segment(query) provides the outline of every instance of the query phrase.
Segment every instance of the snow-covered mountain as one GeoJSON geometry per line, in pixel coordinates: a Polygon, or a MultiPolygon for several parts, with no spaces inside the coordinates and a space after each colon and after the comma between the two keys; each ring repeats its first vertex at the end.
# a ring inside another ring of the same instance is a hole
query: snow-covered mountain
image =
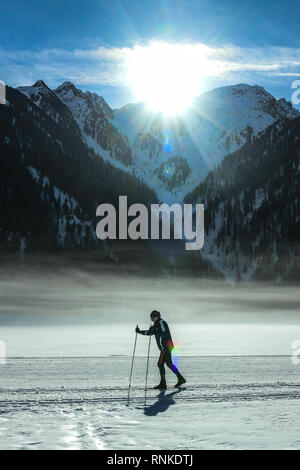
{"type": "Polygon", "coordinates": [[[29,98],[53,119],[58,123],[68,126],[68,121],[74,119],[80,130],[83,141],[104,159],[109,161],[117,167],[124,169],[132,164],[131,150],[126,137],[120,135],[116,128],[111,124],[110,120],[113,116],[113,112],[103,98],[94,93],[87,92],[85,93],[78,89],[70,82],[65,82],[54,91],[49,88],[41,79],[32,86],[19,87],[18,90],[29,98]]]}
{"type": "Polygon", "coordinates": [[[120,132],[127,135],[132,148],[135,169],[138,175],[148,182],[163,200],[180,200],[200,182],[204,179],[209,170],[220,164],[224,156],[237,150],[254,137],[258,136],[269,126],[278,120],[289,120],[299,116],[299,112],[293,108],[285,99],[277,100],[260,86],[251,86],[242,84],[216,89],[205,93],[197,98],[183,116],[166,119],[147,110],[143,104],[130,105],[114,112],[114,118],[113,122],[120,132]]]}
{"type": "Polygon", "coordinates": [[[280,124],[276,123],[269,127],[263,136],[256,138],[234,153],[225,157],[220,166],[209,173],[205,180],[186,197],[185,201],[189,203],[202,202],[205,206],[205,241],[203,250],[197,255],[202,259],[209,260],[218,271],[223,273],[228,280],[234,281],[239,280],[248,281],[253,279],[260,280],[267,279],[277,282],[288,281],[299,282],[300,278],[300,118],[280,124]]]}
{"type": "Polygon", "coordinates": [[[95,245],[95,206],[102,201],[118,204],[118,195],[127,193],[129,202],[157,202],[157,197],[164,202],[203,202],[205,206],[205,243],[202,252],[166,257],[166,269],[206,276],[224,275],[229,279],[270,279],[278,281],[299,279],[300,266],[299,189],[300,123],[299,112],[283,99],[277,100],[259,86],[239,85],[212,90],[195,99],[193,106],[181,117],[165,119],[162,115],[150,113],[143,104],[133,104],[113,111],[102,98],[88,92],[84,93],[68,81],[54,91],[40,80],[31,87],[21,87],[18,91],[7,87],[7,105],[0,107],[0,155],[1,163],[0,208],[5,206],[5,211],[0,212],[0,249],[21,251],[31,247],[42,249],[87,247],[95,245]]]}
{"type": "Polygon", "coordinates": [[[103,202],[109,202],[117,206],[119,194],[127,194],[129,205],[139,200],[146,204],[156,201],[155,193],[131,175],[106,162],[87,145],[81,131],[68,107],[42,82],[38,82],[32,87],[25,87],[19,90],[7,87],[7,105],[0,105],[0,252],[19,252],[41,250],[92,248],[102,246],[96,236],[96,207],[103,202]]]}
{"type": "Polygon", "coordinates": [[[71,112],[62,102],[50,88],[41,80],[38,80],[35,84],[31,86],[27,86],[19,87],[18,90],[20,91],[31,100],[52,119],[58,124],[66,128],[69,128],[73,126],[73,116],[71,112]]]}
{"type": "Polygon", "coordinates": [[[191,107],[181,116],[166,118],[160,114],[149,111],[143,103],[132,104],[113,111],[103,98],[94,93],[84,92],[78,89],[70,82],[65,82],[52,92],[43,82],[39,81],[32,87],[19,87],[20,91],[33,100],[49,114],[57,119],[57,99],[66,106],[79,126],[84,141],[99,155],[117,167],[139,178],[155,191],[161,201],[168,202],[181,202],[186,194],[192,191],[206,176],[209,171],[220,164],[226,154],[230,154],[263,133],[267,127],[278,121],[286,121],[296,118],[300,114],[284,99],[277,100],[262,87],[243,84],[219,88],[205,93],[195,99],[191,107]],[[55,103],[55,109],[50,109],[55,103]]]}

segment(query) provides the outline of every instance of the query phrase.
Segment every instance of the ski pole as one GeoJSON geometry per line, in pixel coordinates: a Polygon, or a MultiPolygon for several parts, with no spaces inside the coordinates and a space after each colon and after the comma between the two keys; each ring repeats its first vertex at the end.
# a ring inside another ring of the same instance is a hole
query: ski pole
{"type": "Polygon", "coordinates": [[[150,348],[151,342],[151,334],[149,337],[148,350],[147,361],[146,372],[145,389],[145,404],[146,406],[146,401],[147,385],[148,377],[149,361],[150,348]]]}
{"type": "Polygon", "coordinates": [[[133,367],[134,360],[136,347],[137,337],[137,333],[136,331],[134,346],[132,358],[131,368],[130,373],[129,384],[128,391],[128,395],[127,406],[129,406],[129,402],[131,387],[131,383],[133,367]]]}

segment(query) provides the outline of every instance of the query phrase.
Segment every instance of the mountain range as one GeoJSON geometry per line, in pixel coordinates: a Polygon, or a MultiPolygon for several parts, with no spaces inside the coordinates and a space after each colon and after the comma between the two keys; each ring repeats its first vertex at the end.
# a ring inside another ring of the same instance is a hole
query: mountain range
{"type": "MultiPolygon", "coordinates": [[[[84,92],[68,81],[52,91],[42,80],[31,86],[25,86],[15,89],[7,87],[7,104],[0,106],[1,200],[0,246],[3,252],[37,249],[75,248],[100,245],[95,236],[95,209],[100,202],[116,203],[118,195],[128,194],[129,203],[176,202],[204,202],[206,239],[203,251],[186,256],[188,266],[199,267],[206,272],[212,271],[234,281],[264,278],[280,282],[298,273],[299,212],[298,207],[299,153],[298,144],[300,113],[285,99],[277,100],[262,87],[242,84],[211,90],[196,98],[189,109],[181,116],[166,118],[161,114],[150,112],[144,103],[132,104],[113,110],[103,98],[94,93],[84,92]]],[[[173,271],[182,263],[182,258],[170,257],[173,271]]],[[[116,256],[108,249],[110,259],[116,256]]]]}
{"type": "Polygon", "coordinates": [[[79,127],[86,144],[103,158],[122,170],[134,175],[154,190],[161,201],[168,203],[182,201],[185,195],[204,179],[209,171],[220,163],[225,156],[239,149],[246,143],[263,132],[269,126],[279,120],[289,120],[299,116],[299,112],[293,108],[291,104],[284,99],[277,100],[262,87],[243,84],[216,89],[205,93],[195,99],[184,115],[166,119],[162,114],[149,111],[144,103],[128,105],[118,110],[112,110],[102,97],[90,92],[83,92],[75,87],[71,82],[65,82],[52,92],[41,80],[32,87],[20,87],[19,90],[32,100],[51,117],[57,112],[49,102],[56,103],[58,98],[68,108],[79,127]]]}

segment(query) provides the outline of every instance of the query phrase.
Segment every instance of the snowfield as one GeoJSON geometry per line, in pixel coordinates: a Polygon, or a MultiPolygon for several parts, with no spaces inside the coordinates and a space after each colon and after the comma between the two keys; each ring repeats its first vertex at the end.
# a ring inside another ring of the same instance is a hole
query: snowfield
{"type": "Polygon", "coordinates": [[[300,449],[300,365],[292,363],[292,353],[296,354],[295,342],[300,340],[299,288],[295,286],[242,285],[235,289],[220,282],[165,278],[150,279],[114,276],[108,272],[101,276],[77,270],[52,272],[44,267],[37,273],[23,267],[21,271],[6,269],[0,280],[0,338],[6,345],[6,364],[0,363],[0,449],[105,449],[109,450],[172,449],[300,449]],[[179,391],[173,388],[175,377],[167,368],[168,390],[164,393],[151,389],[159,380],[157,364],[158,350],[155,340],[151,339],[150,364],[146,402],[144,389],[148,344],[148,338],[138,335],[130,404],[126,406],[130,370],[136,323],[144,330],[150,324],[149,313],[156,306],[170,327],[174,343],[179,353],[179,369],[187,380],[186,387],[179,391]]]}
{"type": "MultiPolygon", "coordinates": [[[[295,366],[288,356],[181,357],[180,368],[187,379],[187,386],[179,391],[172,387],[175,382],[171,372],[167,371],[168,389],[165,393],[149,389],[145,398],[144,386],[146,358],[138,356],[134,365],[132,395],[129,406],[127,406],[128,379],[131,362],[131,356],[53,358],[8,358],[5,365],[0,366],[1,387],[0,392],[0,449],[234,449],[300,449],[300,382],[299,378],[300,366],[295,366]]],[[[158,382],[157,359],[155,355],[151,359],[148,383],[151,387],[158,382]]]]}

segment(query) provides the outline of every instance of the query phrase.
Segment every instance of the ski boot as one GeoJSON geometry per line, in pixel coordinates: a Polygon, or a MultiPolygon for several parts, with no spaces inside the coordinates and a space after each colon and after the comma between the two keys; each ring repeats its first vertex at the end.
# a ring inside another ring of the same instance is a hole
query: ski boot
{"type": "Polygon", "coordinates": [[[162,380],[158,385],[153,387],[153,389],[158,389],[163,390],[167,389],[166,381],[164,380],[162,380]]]}
{"type": "Polygon", "coordinates": [[[178,382],[176,383],[174,387],[177,388],[178,388],[185,383],[186,383],[186,381],[183,376],[179,375],[176,377],[178,378],[178,382]]]}

